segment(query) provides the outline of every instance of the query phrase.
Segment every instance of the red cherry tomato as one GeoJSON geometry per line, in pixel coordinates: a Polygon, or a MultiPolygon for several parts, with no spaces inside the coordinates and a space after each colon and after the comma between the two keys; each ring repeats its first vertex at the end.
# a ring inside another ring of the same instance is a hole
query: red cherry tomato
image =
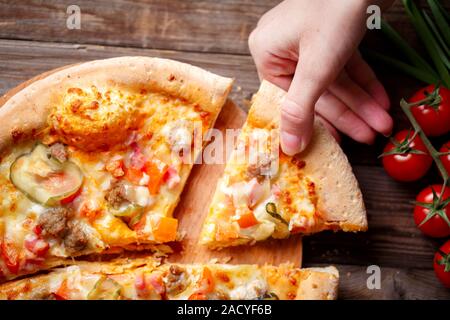
{"type": "Polygon", "coordinates": [[[438,238],[450,236],[450,227],[447,221],[450,221],[450,205],[446,204],[446,199],[450,198],[450,188],[445,187],[443,194],[440,201],[438,201],[442,191],[442,185],[433,185],[424,189],[417,195],[416,199],[417,203],[414,209],[414,221],[421,231],[426,235],[431,237],[438,238]]]}
{"type": "Polygon", "coordinates": [[[388,143],[384,149],[382,161],[385,171],[393,178],[399,181],[414,181],[423,177],[427,172],[431,166],[433,161],[426,148],[419,136],[417,135],[412,139],[414,135],[413,131],[407,130],[402,130],[395,135],[393,140],[396,141],[394,145],[392,141],[388,143]],[[416,151],[425,153],[423,154],[417,154],[416,151]]]}
{"type": "Polygon", "coordinates": [[[446,288],[450,288],[450,240],[448,240],[436,253],[434,257],[434,262],[433,264],[436,275],[441,282],[446,288]]]}
{"type": "Polygon", "coordinates": [[[443,145],[440,149],[439,152],[444,153],[448,152],[449,154],[440,156],[440,160],[441,160],[448,174],[450,174],[450,145],[450,141],[449,141],[443,145]]]}
{"type": "MultiPolygon", "coordinates": [[[[439,136],[445,134],[450,131],[450,90],[444,87],[438,87],[438,94],[440,97],[440,101],[438,100],[435,105],[431,104],[415,106],[411,108],[412,113],[427,136],[439,136]]],[[[435,85],[430,85],[416,92],[409,100],[410,103],[417,102],[424,99],[435,90],[435,85]]]]}

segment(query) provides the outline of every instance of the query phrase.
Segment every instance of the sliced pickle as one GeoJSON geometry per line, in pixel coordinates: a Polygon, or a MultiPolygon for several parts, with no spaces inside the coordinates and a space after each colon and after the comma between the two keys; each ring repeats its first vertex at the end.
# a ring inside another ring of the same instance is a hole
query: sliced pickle
{"type": "Polygon", "coordinates": [[[144,207],[138,205],[132,204],[128,204],[118,209],[110,209],[111,213],[115,216],[120,218],[125,222],[127,223],[130,228],[132,228],[141,218],[144,212],[144,207]]]}
{"type": "Polygon", "coordinates": [[[68,161],[61,163],[50,155],[49,148],[42,144],[37,144],[30,153],[19,156],[13,163],[10,168],[10,180],[18,189],[27,195],[30,199],[43,205],[50,206],[59,205],[61,200],[75,194],[80,188],[83,182],[83,175],[79,167],[72,162],[68,161]]]}
{"type": "Polygon", "coordinates": [[[121,285],[114,280],[103,275],[95,284],[92,290],[88,293],[87,300],[119,300],[121,293],[121,285]]]}

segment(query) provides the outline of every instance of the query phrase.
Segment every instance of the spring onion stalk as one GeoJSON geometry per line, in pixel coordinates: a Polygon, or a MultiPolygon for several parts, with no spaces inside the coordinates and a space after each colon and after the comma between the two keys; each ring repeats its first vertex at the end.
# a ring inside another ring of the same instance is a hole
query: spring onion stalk
{"type": "Polygon", "coordinates": [[[449,23],[450,23],[450,13],[446,11],[446,10],[441,4],[438,0],[436,3],[435,3],[438,8],[443,16],[444,16],[445,20],[449,23]]]}
{"type": "Polygon", "coordinates": [[[425,19],[433,33],[444,52],[447,58],[448,57],[450,56],[450,50],[445,41],[439,32],[435,24],[431,18],[427,13],[425,10],[422,10],[423,15],[425,19]]]}
{"type": "Polygon", "coordinates": [[[437,78],[437,75],[433,68],[399,35],[386,21],[382,20],[381,27],[382,32],[385,34],[387,38],[391,40],[394,45],[400,50],[413,65],[417,67],[427,71],[430,73],[434,73],[437,78]]]}
{"type": "Polygon", "coordinates": [[[428,0],[428,3],[430,7],[432,13],[435,19],[436,23],[439,28],[439,29],[442,34],[442,38],[444,39],[447,46],[450,46],[450,28],[449,24],[446,20],[442,12],[443,11],[445,12],[445,10],[442,10],[444,8],[438,6],[438,1],[434,0],[428,0]]]}
{"type": "Polygon", "coordinates": [[[389,66],[396,68],[404,73],[417,79],[427,84],[434,83],[439,83],[439,77],[433,73],[430,73],[419,68],[408,64],[402,61],[396,59],[374,51],[372,50],[364,49],[363,54],[376,61],[380,61],[384,63],[389,66]]]}
{"type": "Polygon", "coordinates": [[[420,12],[413,1],[409,0],[402,0],[406,11],[413,23],[429,54],[432,59],[435,66],[437,70],[442,82],[445,87],[450,88],[450,75],[443,60],[442,60],[444,56],[442,51],[439,47],[436,40],[431,32],[427,26],[425,21],[420,12]]]}

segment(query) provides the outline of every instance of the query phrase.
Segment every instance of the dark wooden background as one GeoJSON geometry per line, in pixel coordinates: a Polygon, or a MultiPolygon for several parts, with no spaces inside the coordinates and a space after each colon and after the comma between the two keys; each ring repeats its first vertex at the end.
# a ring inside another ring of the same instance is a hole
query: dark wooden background
{"type": "MultiPolygon", "coordinates": [[[[231,98],[242,107],[260,85],[247,46],[247,37],[261,15],[279,2],[274,0],[223,0],[219,1],[151,0],[130,1],[126,0],[72,1],[0,1],[0,95],[28,78],[53,68],[82,61],[126,55],[147,55],[175,59],[197,65],[217,73],[237,79],[231,98]],[[70,30],[66,28],[67,6],[75,3],[81,7],[81,30],[70,30]]],[[[369,216],[369,231],[363,234],[325,233],[304,239],[304,266],[335,264],[341,272],[340,298],[349,299],[450,299],[450,290],[444,289],[433,274],[432,261],[435,250],[442,241],[427,239],[415,227],[412,217],[412,201],[419,190],[437,179],[435,170],[421,181],[413,184],[396,183],[386,176],[377,158],[386,140],[380,137],[374,146],[363,146],[344,139],[343,147],[349,158],[362,188],[369,216]],[[366,267],[374,263],[381,268],[382,282],[380,290],[369,290],[366,285],[366,267]]],[[[419,87],[419,83],[381,66],[375,66],[377,73],[388,89],[393,105],[392,113],[396,120],[397,129],[408,126],[398,106],[400,97],[409,95],[419,87]]],[[[403,11],[402,6],[397,2],[384,16],[398,30],[413,43],[417,43],[414,31],[403,11]]],[[[394,54],[377,32],[370,32],[363,44],[394,54]]],[[[447,8],[450,8],[450,0],[443,0],[447,8]]]]}

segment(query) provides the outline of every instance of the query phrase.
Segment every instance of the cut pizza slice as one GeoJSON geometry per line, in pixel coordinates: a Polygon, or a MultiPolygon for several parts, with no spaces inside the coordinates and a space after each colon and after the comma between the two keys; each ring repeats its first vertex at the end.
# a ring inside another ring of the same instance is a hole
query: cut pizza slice
{"type": "Polygon", "coordinates": [[[325,230],[363,231],[367,229],[366,214],[361,192],[346,156],[333,138],[319,122],[315,122],[312,141],[305,151],[293,157],[289,157],[279,150],[279,131],[280,105],[285,95],[284,91],[264,80],[253,100],[246,123],[239,135],[237,144],[227,163],[223,176],[219,181],[200,237],[200,243],[216,248],[254,243],[269,238],[285,238],[293,234],[310,234],[325,230]]]}
{"type": "Polygon", "coordinates": [[[213,126],[231,88],[232,79],[221,77],[191,65],[169,60],[145,57],[123,57],[85,63],[59,71],[32,83],[11,97],[0,110],[0,281],[55,266],[66,258],[94,253],[114,252],[119,249],[140,249],[153,244],[174,241],[177,237],[177,221],[172,215],[197,155],[201,152],[206,131],[213,126]]]}
{"type": "Polygon", "coordinates": [[[7,283],[0,286],[0,299],[17,300],[21,299],[94,300],[117,300],[122,299],[131,300],[218,300],[279,300],[329,300],[336,299],[339,279],[339,273],[335,267],[300,269],[288,264],[284,264],[277,267],[273,266],[212,264],[198,265],[163,264],[158,266],[157,262],[151,259],[137,259],[108,262],[86,262],[63,268],[59,268],[47,274],[7,283]]]}

